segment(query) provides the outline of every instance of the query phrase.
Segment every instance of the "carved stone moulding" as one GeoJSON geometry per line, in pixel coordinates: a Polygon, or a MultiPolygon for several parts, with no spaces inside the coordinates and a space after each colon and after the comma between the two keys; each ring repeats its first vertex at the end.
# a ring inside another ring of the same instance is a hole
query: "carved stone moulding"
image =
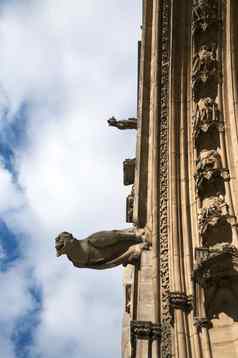
{"type": "Polygon", "coordinates": [[[213,249],[196,248],[195,251],[196,262],[196,266],[193,272],[193,279],[195,283],[204,288],[216,286],[220,281],[230,277],[238,276],[238,252],[237,248],[233,246],[228,244],[218,245],[213,249]]]}
{"type": "Polygon", "coordinates": [[[135,194],[134,191],[134,187],[132,187],[132,191],[131,192],[128,196],[126,202],[126,222],[129,223],[133,223],[133,219],[134,203],[135,194]]]}
{"type": "Polygon", "coordinates": [[[193,0],[192,21],[192,31],[194,35],[198,32],[203,32],[208,31],[209,27],[218,25],[220,21],[219,20],[219,16],[218,0],[193,0]]]}
{"type": "Polygon", "coordinates": [[[124,181],[124,185],[130,185],[134,184],[135,176],[135,171],[136,159],[134,158],[132,159],[126,159],[123,163],[123,167],[124,181]]]}
{"type": "Polygon", "coordinates": [[[191,310],[193,305],[193,300],[191,294],[189,297],[186,293],[180,292],[170,292],[169,303],[170,301],[171,310],[178,309],[180,309],[187,312],[191,310]]]}

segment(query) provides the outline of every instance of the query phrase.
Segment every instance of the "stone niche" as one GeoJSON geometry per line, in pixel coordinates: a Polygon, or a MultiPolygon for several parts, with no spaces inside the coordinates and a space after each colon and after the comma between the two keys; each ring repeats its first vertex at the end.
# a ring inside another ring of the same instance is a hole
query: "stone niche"
{"type": "Polygon", "coordinates": [[[134,158],[132,159],[126,159],[123,163],[123,167],[124,181],[124,185],[130,185],[134,184],[135,176],[135,169],[136,159],[134,158]]]}

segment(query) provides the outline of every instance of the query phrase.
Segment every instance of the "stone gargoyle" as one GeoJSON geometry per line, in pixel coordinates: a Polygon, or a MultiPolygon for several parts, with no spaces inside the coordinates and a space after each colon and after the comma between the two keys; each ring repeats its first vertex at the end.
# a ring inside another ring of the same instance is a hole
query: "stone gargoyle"
{"type": "Polygon", "coordinates": [[[108,121],[108,125],[114,127],[115,127],[121,130],[130,129],[137,129],[137,119],[135,118],[129,118],[126,120],[118,120],[114,117],[111,117],[108,121]]]}
{"type": "Polygon", "coordinates": [[[122,264],[125,267],[128,263],[133,265],[137,264],[143,250],[149,248],[149,244],[145,239],[145,230],[141,229],[127,229],[123,230],[99,231],[84,239],[80,240],[75,239],[69,232],[61,232],[55,240],[55,245],[57,256],[66,255],[73,265],[79,268],[83,268],[98,269],[98,270],[111,268],[122,264]]]}

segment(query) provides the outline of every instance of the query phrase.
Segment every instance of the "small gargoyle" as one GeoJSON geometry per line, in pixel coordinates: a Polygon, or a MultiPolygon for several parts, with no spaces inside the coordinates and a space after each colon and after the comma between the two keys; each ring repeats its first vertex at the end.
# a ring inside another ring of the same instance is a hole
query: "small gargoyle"
{"type": "Polygon", "coordinates": [[[130,129],[137,129],[137,118],[129,118],[126,120],[118,120],[114,117],[111,117],[108,121],[109,126],[115,127],[121,130],[130,129]]]}

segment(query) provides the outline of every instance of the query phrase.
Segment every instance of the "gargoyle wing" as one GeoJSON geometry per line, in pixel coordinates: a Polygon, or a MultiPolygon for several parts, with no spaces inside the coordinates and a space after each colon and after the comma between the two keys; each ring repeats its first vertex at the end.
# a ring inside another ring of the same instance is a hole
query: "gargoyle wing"
{"type": "Polygon", "coordinates": [[[126,241],[129,245],[135,243],[140,243],[142,239],[137,239],[136,237],[126,236],[127,235],[122,235],[120,231],[114,230],[112,231],[101,231],[94,234],[88,237],[88,242],[94,247],[99,249],[113,246],[117,245],[120,241],[126,243],[126,241]]]}

